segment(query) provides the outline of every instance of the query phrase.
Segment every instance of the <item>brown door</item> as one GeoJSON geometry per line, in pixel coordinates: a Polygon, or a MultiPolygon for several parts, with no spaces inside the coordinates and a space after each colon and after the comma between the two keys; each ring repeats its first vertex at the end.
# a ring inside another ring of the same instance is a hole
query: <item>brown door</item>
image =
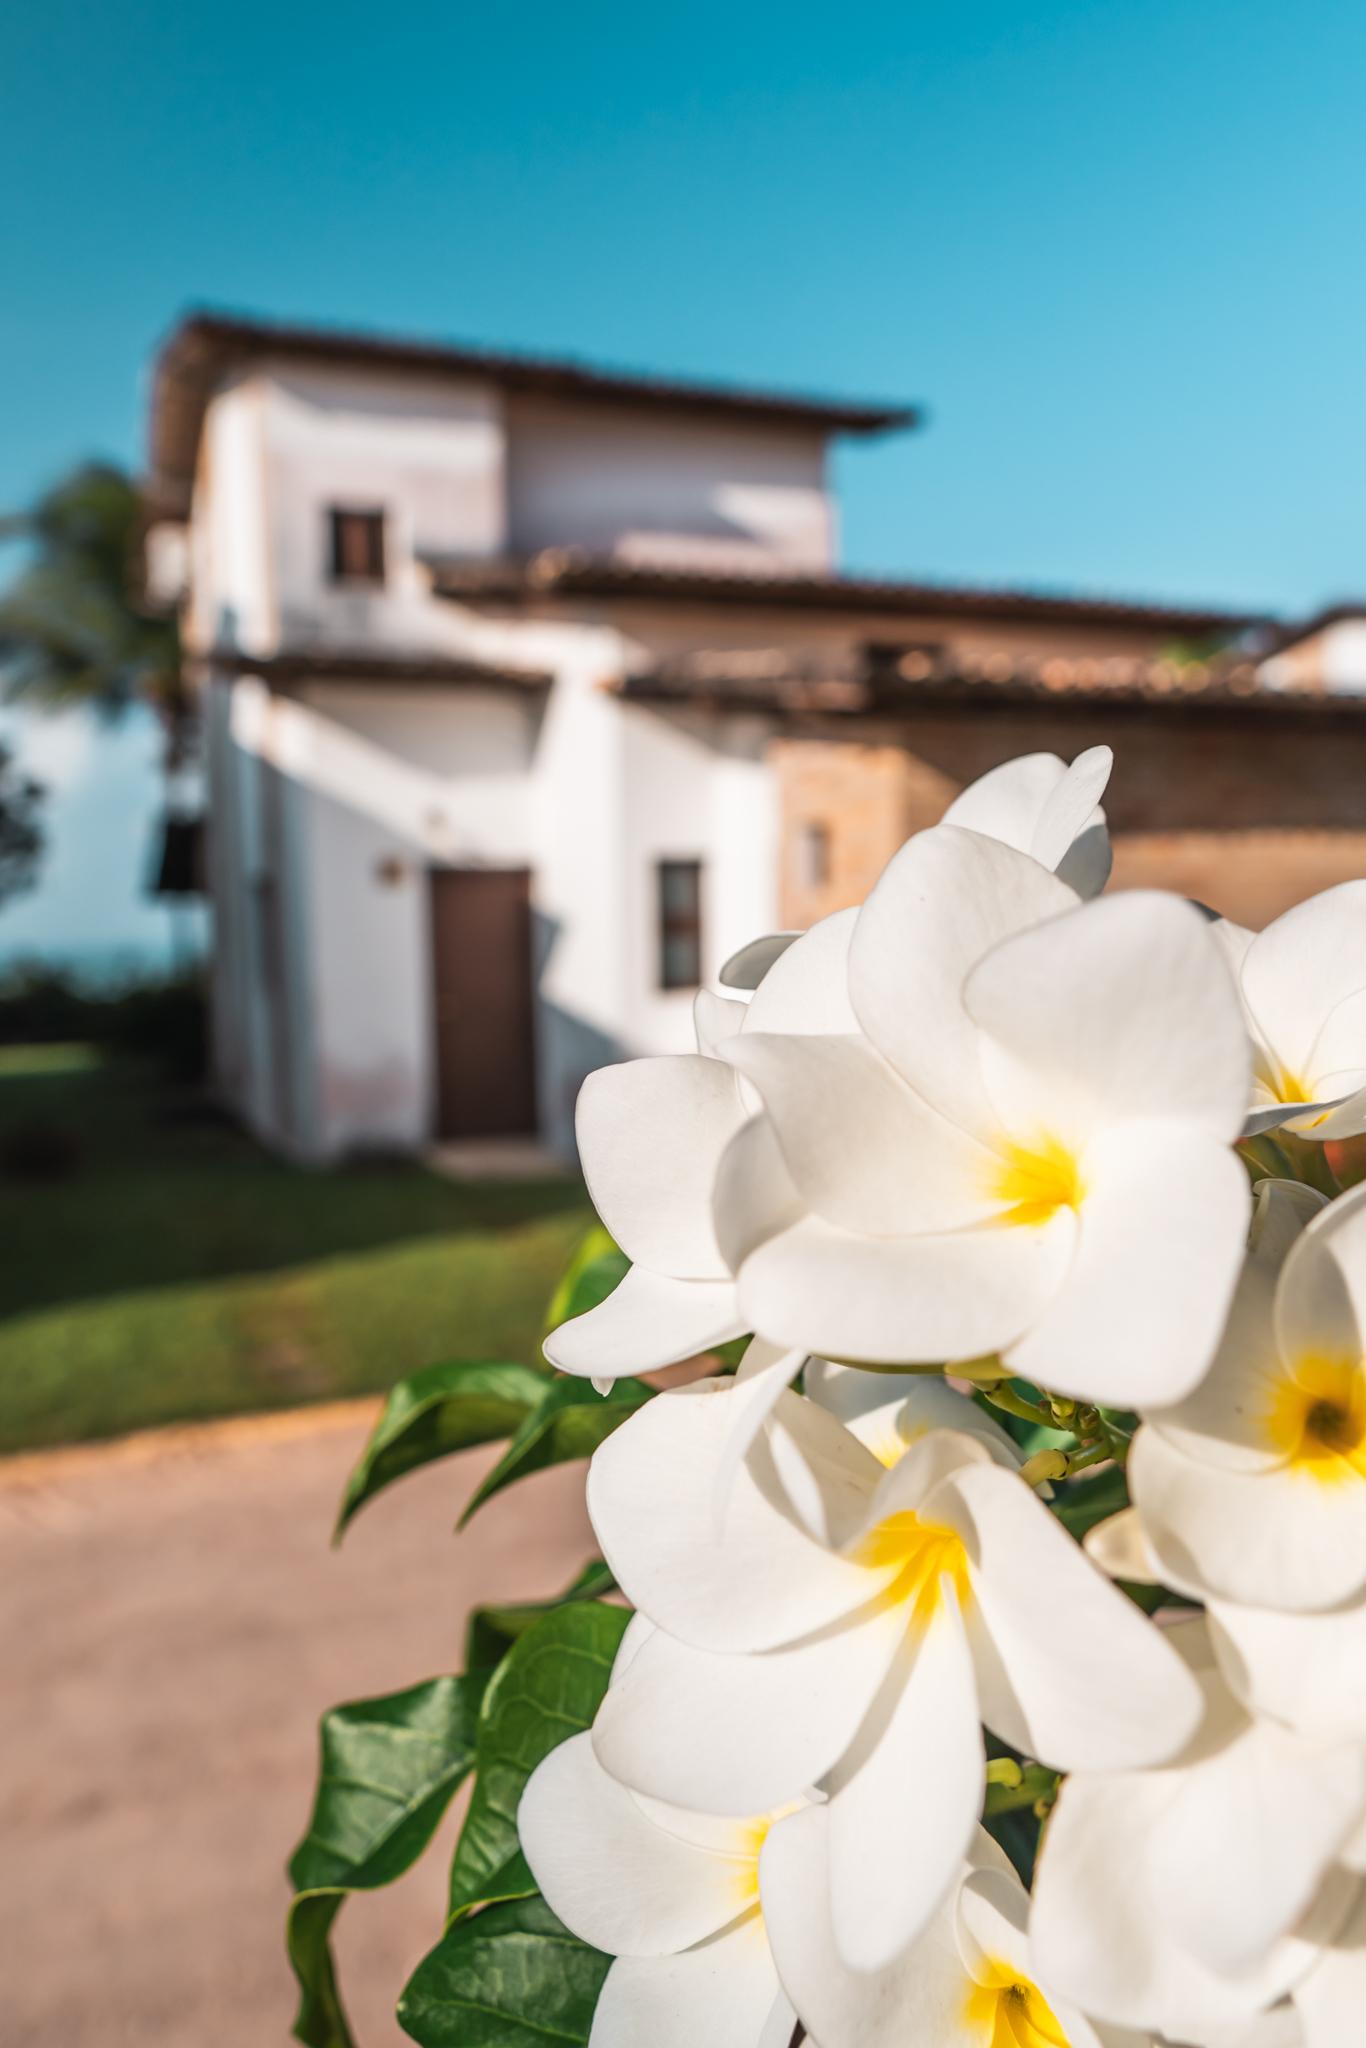
{"type": "Polygon", "coordinates": [[[438,1135],[449,1138],[529,1134],[536,1129],[530,899],[528,870],[433,869],[430,876],[433,932],[438,1135]]]}

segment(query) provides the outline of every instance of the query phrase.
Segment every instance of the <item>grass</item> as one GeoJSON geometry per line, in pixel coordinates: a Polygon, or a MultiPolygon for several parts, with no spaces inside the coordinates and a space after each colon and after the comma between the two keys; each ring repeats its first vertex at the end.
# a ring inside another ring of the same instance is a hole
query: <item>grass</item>
{"type": "Polygon", "coordinates": [[[132,1069],[103,1065],[84,1047],[0,1048],[0,1452],[100,1437],[142,1427],[377,1391],[420,1365],[451,1357],[536,1358],[546,1300],[591,1214],[579,1182],[457,1184],[409,1162],[384,1160],[315,1173],[274,1159],[195,1099],[132,1069]],[[67,1170],[49,1177],[13,1169],[35,1142],[66,1157],[67,1170]]]}

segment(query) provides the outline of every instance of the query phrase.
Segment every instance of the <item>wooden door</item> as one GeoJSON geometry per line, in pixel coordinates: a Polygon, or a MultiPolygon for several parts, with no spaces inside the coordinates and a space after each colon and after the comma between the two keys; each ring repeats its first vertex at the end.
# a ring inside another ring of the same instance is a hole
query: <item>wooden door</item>
{"type": "Polygon", "coordinates": [[[534,1133],[536,1127],[530,895],[530,875],[526,869],[433,869],[430,876],[433,938],[438,1135],[452,1139],[534,1133]]]}

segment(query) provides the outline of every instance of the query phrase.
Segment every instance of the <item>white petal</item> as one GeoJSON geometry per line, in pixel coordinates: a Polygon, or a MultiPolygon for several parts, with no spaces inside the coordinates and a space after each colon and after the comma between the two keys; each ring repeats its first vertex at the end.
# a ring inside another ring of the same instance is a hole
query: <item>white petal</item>
{"type": "Polygon", "coordinates": [[[615,1683],[601,1703],[592,1738],[603,1767],[640,1792],[709,1813],[735,1814],[771,1810],[797,1798],[832,1768],[850,1747],[897,1652],[906,1625],[900,1613],[866,1610],[789,1648],[750,1655],[720,1655],[690,1648],[658,1630],[641,1649],[619,1686],[615,1683]]]}
{"type": "Polygon", "coordinates": [[[1189,1737],[1202,1713],[1199,1689],[1164,1635],[1098,1572],[1072,1538],[1019,1478],[985,1462],[963,1470],[942,1484],[926,1502],[925,1515],[957,1530],[967,1549],[972,1591],[968,1612],[983,1718],[1004,1740],[1061,1770],[1126,1768],[1171,1756],[1189,1737]]]}
{"type": "Polygon", "coordinates": [[[615,1685],[622,1679],[647,1640],[656,1633],[655,1626],[645,1615],[638,1613],[633,1613],[619,1644],[612,1668],[610,1684],[615,1685]]]}
{"type": "Polygon", "coordinates": [[[793,1514],[813,1538],[831,1550],[846,1550],[867,1527],[872,1505],[884,1481],[884,1468],[857,1436],[845,1428],[810,1427],[810,1411],[818,1405],[804,1401],[775,1404],[766,1433],[766,1449],[793,1514]]]}
{"type": "Polygon", "coordinates": [[[1251,1084],[1251,1058],[1238,995],[1222,954],[1200,913],[1183,900],[1136,890],[1097,900],[1004,940],[973,968],[964,985],[965,1008],[1004,1057],[983,1058],[989,1090],[1006,1127],[1024,1138],[1034,1129],[1072,1139],[1129,1117],[1178,1116],[1229,1142],[1240,1133],[1251,1084]]]}
{"type": "Polygon", "coordinates": [[[1276,1333],[1283,1358],[1292,1364],[1306,1354],[1360,1361],[1366,1351],[1366,1187],[1364,1183],[1323,1209],[1296,1242],[1286,1260],[1275,1302],[1276,1333]]]}
{"type": "Polygon", "coordinates": [[[1300,1079],[1310,1078],[1316,1041],[1331,1012],[1345,999],[1366,987],[1366,880],[1345,882],[1293,907],[1258,934],[1244,956],[1241,978],[1244,997],[1261,1033],[1283,1067],[1300,1079]]]}
{"type": "Polygon", "coordinates": [[[1183,1947],[1162,1915],[1147,1852],[1154,1828],[1173,1797],[1177,1774],[1160,1771],[1072,1776],[1064,1784],[1047,1829],[1034,1882],[1030,1937],[1036,1980],[1058,1988],[1078,2006],[1098,2019],[1124,2025],[1159,2028],[1174,2041],[1201,2041],[1252,2017],[1293,1983],[1303,1961],[1285,1944],[1277,1944],[1252,1976],[1239,1980],[1218,1977],[1183,1947]]]}
{"type": "Polygon", "coordinates": [[[728,957],[722,966],[718,978],[723,986],[745,990],[755,990],[774,964],[801,934],[793,931],[771,934],[752,940],[728,957]]]}
{"type": "Polygon", "coordinates": [[[1366,1804],[1366,1750],[1305,1742],[1270,1721],[1245,1722],[1232,1739],[1183,1775],[1179,1791],[1153,1828],[1150,1865],[1159,1911],[1172,1934],[1205,1966],[1221,1975],[1241,1976],[1254,1970],[1277,1939],[1290,1933],[1308,1907],[1366,1804]]]}
{"type": "Polygon", "coordinates": [[[744,1833],[738,1826],[730,1855],[703,1850],[646,1816],[634,1796],[605,1771],[595,1756],[591,1734],[584,1732],[561,1744],[538,1765],[525,1786],[517,1813],[518,1837],[537,1884],[556,1914],[583,1940],[614,1955],[660,1956],[688,1947],[728,1924],[746,1906],[754,1872],[744,1856],[744,1833]]]}
{"type": "Polygon", "coordinates": [[[1323,1141],[1342,1141],[1366,1134],[1366,1086],[1350,1095],[1317,1124],[1312,1131],[1305,1134],[1323,1141]]]}
{"type": "MultiPolygon", "coordinates": [[[[945,810],[941,823],[955,825],[992,838],[1022,852],[1031,853],[1039,821],[1051,797],[1068,775],[1067,764],[1056,754],[1039,752],[1007,760],[967,785],[945,810]]],[[[1055,861],[1042,861],[1050,868],[1055,861]]]]}
{"type": "Polygon", "coordinates": [[[828,1779],[831,1906],[836,1949],[849,1969],[874,1972],[890,1965],[925,1928],[944,1900],[974,1833],[982,1797],[984,1762],[971,1659],[954,1597],[948,1590],[929,1627],[908,1630],[858,1737],[828,1779]]]}
{"type": "Polygon", "coordinates": [[[936,1376],[871,1371],[822,1359],[809,1360],[804,1381],[806,1396],[835,1415],[886,1464],[892,1464],[911,1443],[930,1430],[945,1429],[963,1432],[983,1443],[997,1462],[1017,1470],[1024,1457],[1013,1439],[969,1397],[936,1376]]]}
{"type": "Polygon", "coordinates": [[[711,1198],[718,1160],[745,1116],[732,1075],[723,1064],[697,1055],[670,1055],[607,1066],[588,1076],[580,1093],[575,1124],[589,1195],[607,1227],[631,1260],[678,1278],[720,1279],[727,1270],[716,1245],[711,1218],[711,1198]]]}
{"type": "Polygon", "coordinates": [[[789,1996],[820,2048],[953,2048],[958,2041],[963,2004],[971,1988],[954,1940],[952,1896],[916,1941],[889,1967],[874,1974],[850,1971],[836,1949],[830,1906],[829,1811],[813,1806],[778,1823],[765,1841],[760,1864],[761,1896],[774,1959],[789,1996]]]}
{"type": "Polygon", "coordinates": [[[1366,2003],[1366,1884],[1362,1884],[1354,1911],[1331,1945],[1323,1949],[1315,1965],[1294,1990],[1294,2004],[1303,2026],[1303,2048],[1344,2048],[1360,2036],[1366,2003]]]}
{"type": "Polygon", "coordinates": [[[1326,1125],[1336,1112],[1351,1102],[1352,1097],[1335,1095],[1325,1099],[1302,1103],[1278,1103],[1250,1110],[1245,1116],[1241,1134],[1245,1139],[1290,1126],[1303,1135],[1319,1139],[1350,1134],[1335,1128],[1330,1132],[1326,1125]]]}
{"type": "Polygon", "coordinates": [[[1149,1427],[1136,1435],[1128,1461],[1129,1492],[1142,1517],[1145,1534],[1165,1583],[1197,1587],[1224,1600],[1300,1611],[1327,1609],[1351,1599],[1366,1582],[1366,1486],[1356,1482],[1332,1486],[1286,1466],[1259,1473],[1233,1471],[1188,1458],[1149,1427]]]}
{"type": "Polygon", "coordinates": [[[806,1213],[806,1206],[792,1181],[770,1119],[763,1113],[753,1116],[731,1140],[719,1162],[713,1194],[713,1219],[718,1245],[731,1270],[737,1273],[747,1257],[763,1243],[799,1222],[806,1213]]]}
{"type": "Polygon", "coordinates": [[[705,1056],[714,1056],[717,1045],[740,1029],[747,1014],[748,1004],[719,996],[709,989],[701,988],[694,999],[693,1014],[698,1053],[705,1056]]]}
{"type": "Polygon", "coordinates": [[[1078,755],[1050,792],[1038,818],[1027,850],[1044,866],[1058,871],[1075,841],[1097,822],[1097,809],[1106,787],[1113,765],[1113,751],[1104,745],[1093,747],[1078,755]]]}
{"type": "Polygon", "coordinates": [[[562,1371],[579,1376],[609,1379],[657,1370],[713,1349],[744,1333],[734,1282],[673,1279],[634,1265],[603,1303],[551,1331],[542,1346],[547,1360],[562,1371]]]}
{"type": "Polygon", "coordinates": [[[1323,1207],[1323,1197],[1293,1183],[1265,1181],[1256,1192],[1249,1246],[1225,1327],[1209,1371],[1183,1402],[1146,1408],[1147,1420],[1174,1446],[1195,1459],[1239,1470],[1262,1471],[1281,1461],[1283,1454],[1269,1438],[1266,1423],[1269,1402],[1282,1372],[1274,1325],[1275,1289],[1287,1256],[1301,1229],[1323,1207]]]}
{"type": "Polygon", "coordinates": [[[956,1228],[1000,1211],[1000,1199],[993,1191],[994,1156],[916,1096],[862,1036],[823,1037],[744,1034],[721,1047],[724,1057],[751,1081],[762,1097],[794,1184],[811,1210],[845,1229],[881,1237],[956,1228]]]}
{"type": "MultiPolygon", "coordinates": [[[[631,1602],[679,1639],[725,1653],[768,1648],[807,1635],[859,1607],[878,1590],[877,1576],[828,1552],[798,1525],[762,1438],[736,1473],[723,1531],[718,1529],[713,1510],[715,1476],[736,1418],[736,1390],[726,1381],[711,1381],[671,1391],[649,1402],[604,1442],[591,1461],[587,1489],[588,1510],[608,1563],[631,1602]]],[[[785,1392],[776,1411],[818,1451],[822,1436],[834,1435],[842,1471],[847,1467],[848,1433],[813,1404],[785,1392]]],[[[870,1496],[882,1469],[865,1452],[870,1496]]]]}
{"type": "Polygon", "coordinates": [[[964,1024],[961,993],[966,973],[1001,939],[1076,905],[1075,894],[1034,860],[995,840],[950,824],[914,836],[891,861],[860,912],[849,956],[849,987],[854,1010],[870,1040],[925,1099],[966,1129],[984,1133],[994,1130],[999,1121],[984,1091],[973,1037],[964,1024]]]}
{"type": "Polygon", "coordinates": [[[851,908],[821,920],[789,945],[763,976],[747,1009],[746,1032],[841,1034],[859,1029],[847,995],[847,960],[857,912],[851,908]]]}
{"type": "Polygon", "coordinates": [[[708,1942],[671,1957],[619,1960],[608,1973],[594,2013],[588,2048],[697,2048],[757,2048],[778,1994],[778,1982],[758,1910],[708,1942]]]}
{"type": "Polygon", "coordinates": [[[1077,1252],[1049,1307],[1005,1354],[1013,1372],[1066,1394],[1121,1407],[1169,1404],[1190,1392],[1204,1374],[1214,1353],[1240,1272],[1250,1201],[1247,1178],[1233,1152],[1188,1124],[1129,1125],[1106,1133],[1087,1152],[1085,1168],[1089,1183],[1080,1209],[1077,1252]]]}
{"type": "Polygon", "coordinates": [[[1100,895],[1109,879],[1113,864],[1113,853],[1103,810],[1098,809],[1093,823],[1081,832],[1058,865],[1056,871],[1059,880],[1068,885],[1084,901],[1100,895]]]}
{"type": "Polygon", "coordinates": [[[722,1532],[736,1473],[783,1393],[802,1368],[806,1354],[799,1349],[784,1349],[757,1337],[748,1346],[735,1375],[733,1398],[733,1422],[713,1476],[713,1511],[722,1532]]]}
{"type": "Polygon", "coordinates": [[[1360,1595],[1352,1602],[1325,1612],[1299,1615],[1212,1601],[1209,1611],[1211,1638],[1229,1686],[1250,1709],[1278,1720],[1303,1735],[1328,1742],[1361,1739],[1366,1732],[1366,1596],[1360,1595]]]}
{"type": "Polygon", "coordinates": [[[1107,1577],[1144,1585],[1162,1583],[1156,1561],[1144,1535],[1138,1511],[1131,1507],[1114,1514],[1091,1528],[1083,1540],[1084,1551],[1107,1577]]]}
{"type": "Polygon", "coordinates": [[[969,1358],[1001,1349],[1037,1320],[1067,1270],[1076,1233],[1072,1212],[1060,1209],[1044,1226],[987,1227],[937,1235],[887,1239],[855,1235],[811,1216],[768,1241],[746,1258],[739,1275],[741,1314],[774,1339],[851,1361],[920,1363],[969,1358]]]}

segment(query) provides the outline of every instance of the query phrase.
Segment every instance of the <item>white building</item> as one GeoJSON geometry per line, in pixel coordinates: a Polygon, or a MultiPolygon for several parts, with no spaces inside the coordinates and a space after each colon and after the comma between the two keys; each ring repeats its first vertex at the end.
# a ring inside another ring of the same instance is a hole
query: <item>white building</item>
{"type": "Polygon", "coordinates": [[[197,316],[179,326],[157,359],[153,400],[154,572],[180,552],[185,639],[202,692],[208,783],[208,872],[215,922],[213,1016],[218,1084],[260,1135],[302,1157],[524,1132],[568,1150],[575,1094],[586,1071],[619,1054],[689,1048],[691,994],[742,941],[855,898],[906,831],[936,813],[964,779],[1019,747],[1033,704],[1147,692],[1156,657],[1177,638],[1228,634],[1243,622],[1219,613],[861,581],[838,574],[830,440],[913,425],[911,411],[670,384],[476,352],[197,316]]]}

